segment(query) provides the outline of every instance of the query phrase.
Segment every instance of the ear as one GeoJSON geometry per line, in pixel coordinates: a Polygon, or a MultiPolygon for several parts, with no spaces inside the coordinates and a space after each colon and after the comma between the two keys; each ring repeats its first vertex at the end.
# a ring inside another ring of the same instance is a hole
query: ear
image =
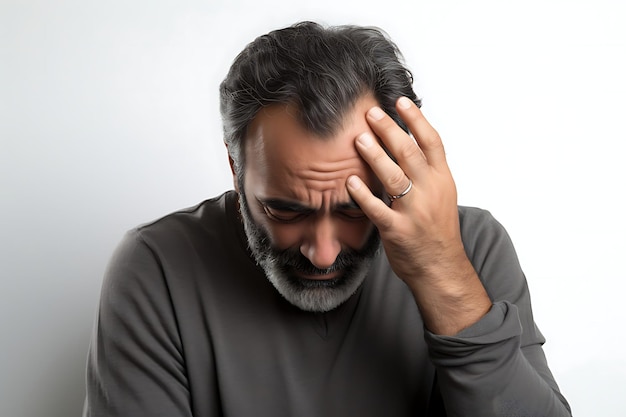
{"type": "Polygon", "coordinates": [[[233,177],[233,186],[235,191],[239,193],[239,186],[235,169],[234,161],[230,154],[227,143],[226,145],[227,151],[230,169],[231,169],[231,173],[233,177]]]}

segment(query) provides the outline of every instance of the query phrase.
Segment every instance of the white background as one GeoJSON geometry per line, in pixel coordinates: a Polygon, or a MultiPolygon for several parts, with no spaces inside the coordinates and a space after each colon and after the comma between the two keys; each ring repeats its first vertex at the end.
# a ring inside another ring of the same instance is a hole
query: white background
{"type": "Polygon", "coordinates": [[[78,416],[82,407],[85,357],[105,263],[125,230],[176,209],[191,205],[232,187],[221,136],[217,88],[234,56],[257,35],[304,19],[333,24],[350,23],[381,26],[396,40],[416,78],[415,88],[424,101],[423,111],[443,136],[459,190],[459,203],[489,208],[511,233],[530,284],[537,322],[548,339],[545,349],[552,369],[576,416],[625,416],[626,359],[624,355],[624,258],[626,227],[622,208],[626,174],[623,161],[626,105],[626,17],[618,0],[434,1],[413,0],[391,2],[318,0],[304,6],[292,1],[71,1],[0,0],[0,412],[3,417],[78,416]]]}

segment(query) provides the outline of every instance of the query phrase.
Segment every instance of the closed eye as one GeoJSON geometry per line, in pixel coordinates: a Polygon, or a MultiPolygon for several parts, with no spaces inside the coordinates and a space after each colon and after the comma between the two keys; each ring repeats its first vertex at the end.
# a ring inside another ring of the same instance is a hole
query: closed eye
{"type": "Polygon", "coordinates": [[[367,218],[367,217],[363,211],[359,209],[350,209],[348,210],[340,210],[336,211],[336,214],[348,220],[355,221],[359,221],[367,218]]]}
{"type": "Polygon", "coordinates": [[[313,209],[294,203],[286,201],[272,199],[264,201],[257,199],[257,202],[260,204],[268,218],[275,221],[283,223],[293,223],[304,219],[315,211],[313,209]]]}
{"type": "MultiPolygon", "coordinates": [[[[261,200],[257,199],[258,204],[262,207],[267,217],[274,221],[282,223],[295,223],[303,220],[316,213],[315,209],[302,205],[296,202],[286,201],[278,199],[261,200]]],[[[349,221],[361,221],[368,218],[365,214],[354,201],[338,205],[333,211],[334,215],[349,221]]]]}
{"type": "Polygon", "coordinates": [[[333,211],[339,216],[345,219],[353,221],[358,221],[366,219],[367,217],[360,207],[355,201],[351,199],[350,201],[339,205],[333,211]]]}
{"type": "Polygon", "coordinates": [[[264,211],[269,218],[276,221],[284,223],[293,223],[302,220],[308,216],[312,212],[306,211],[298,211],[272,208],[266,205],[263,206],[264,211]]]}

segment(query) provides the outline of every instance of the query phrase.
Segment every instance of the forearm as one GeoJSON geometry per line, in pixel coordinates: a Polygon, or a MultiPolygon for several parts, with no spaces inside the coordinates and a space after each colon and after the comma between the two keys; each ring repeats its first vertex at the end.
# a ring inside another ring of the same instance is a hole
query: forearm
{"type": "Polygon", "coordinates": [[[449,262],[439,262],[432,269],[425,271],[413,280],[406,280],[413,293],[427,329],[434,334],[452,336],[476,323],[490,310],[492,303],[472,265],[463,252],[449,262]]]}

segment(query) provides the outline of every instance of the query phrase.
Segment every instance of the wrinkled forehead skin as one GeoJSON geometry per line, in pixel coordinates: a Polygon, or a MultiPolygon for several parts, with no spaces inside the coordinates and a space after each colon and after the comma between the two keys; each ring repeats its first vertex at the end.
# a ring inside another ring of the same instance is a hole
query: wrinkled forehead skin
{"type": "Polygon", "coordinates": [[[311,132],[304,128],[299,121],[297,109],[293,105],[279,104],[264,107],[257,115],[249,126],[245,142],[246,164],[246,182],[253,181],[256,193],[266,198],[279,198],[297,201],[316,209],[351,200],[344,185],[349,175],[358,175],[371,186],[376,186],[377,181],[369,167],[358,153],[354,145],[355,138],[364,132],[372,132],[365,118],[365,112],[378,103],[370,96],[365,96],[357,101],[352,109],[344,115],[342,124],[333,134],[321,136],[311,132]]]}

